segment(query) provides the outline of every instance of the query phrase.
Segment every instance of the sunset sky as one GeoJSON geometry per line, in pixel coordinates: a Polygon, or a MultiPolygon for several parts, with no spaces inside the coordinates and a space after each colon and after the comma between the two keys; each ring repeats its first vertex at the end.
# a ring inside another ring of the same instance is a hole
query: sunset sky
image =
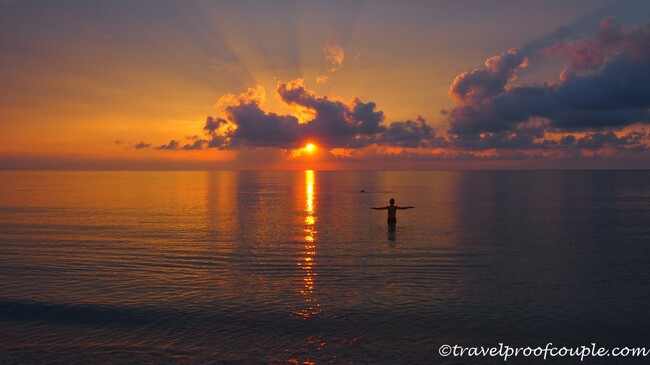
{"type": "Polygon", "coordinates": [[[566,168],[650,168],[650,1],[567,0],[557,1],[126,1],[56,1],[0,0],[0,169],[307,169],[566,168]]]}

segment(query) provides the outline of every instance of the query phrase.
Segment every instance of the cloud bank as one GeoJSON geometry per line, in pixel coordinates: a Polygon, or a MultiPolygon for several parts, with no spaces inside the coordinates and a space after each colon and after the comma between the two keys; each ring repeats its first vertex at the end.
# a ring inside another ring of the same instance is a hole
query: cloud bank
{"type": "Polygon", "coordinates": [[[450,96],[456,101],[456,107],[446,112],[454,145],[465,149],[506,148],[542,148],[569,146],[584,148],[611,146],[629,150],[632,143],[635,150],[642,150],[645,146],[642,142],[647,134],[643,129],[635,130],[629,135],[634,137],[619,137],[613,132],[628,127],[650,123],[650,25],[640,29],[616,26],[609,18],[603,22],[598,33],[592,38],[583,38],[572,41],[560,40],[553,46],[545,50],[546,55],[565,57],[570,66],[562,72],[558,81],[537,85],[509,86],[516,78],[518,69],[527,66],[527,60],[521,50],[515,49],[488,59],[483,68],[478,68],[458,75],[450,88],[450,96]],[[562,144],[548,136],[553,133],[578,133],[587,136],[564,139],[562,144]],[[588,143],[593,140],[607,140],[607,143],[588,143]]]}

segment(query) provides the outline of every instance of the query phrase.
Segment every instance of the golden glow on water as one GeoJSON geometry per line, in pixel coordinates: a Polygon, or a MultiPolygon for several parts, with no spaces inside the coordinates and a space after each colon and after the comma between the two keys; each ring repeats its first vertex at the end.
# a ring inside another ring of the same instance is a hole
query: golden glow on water
{"type": "Polygon", "coordinates": [[[313,170],[305,170],[305,209],[304,230],[305,234],[304,238],[305,242],[303,254],[305,256],[297,263],[303,270],[303,283],[300,292],[304,297],[305,308],[295,313],[306,319],[321,312],[320,306],[314,294],[315,278],[317,275],[314,271],[316,251],[316,235],[315,224],[317,220],[316,213],[316,208],[314,196],[315,194],[315,174],[313,170]]]}
{"type": "MultiPolygon", "coordinates": [[[[213,171],[207,173],[207,185],[206,192],[208,224],[211,230],[219,232],[235,232],[237,228],[238,201],[237,198],[237,186],[239,179],[239,174],[229,171],[213,171]]],[[[218,249],[222,249],[224,245],[220,245],[218,249]]]]}
{"type": "Polygon", "coordinates": [[[306,199],[306,206],[307,218],[313,218],[314,206],[314,171],[312,170],[305,171],[306,199]]]}

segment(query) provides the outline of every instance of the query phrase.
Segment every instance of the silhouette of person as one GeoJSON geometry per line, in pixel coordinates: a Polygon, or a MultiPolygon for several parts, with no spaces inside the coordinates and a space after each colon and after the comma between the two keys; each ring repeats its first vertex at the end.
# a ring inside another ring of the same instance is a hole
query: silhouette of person
{"type": "Polygon", "coordinates": [[[381,207],[372,207],[369,209],[382,210],[387,210],[387,222],[389,226],[392,225],[392,226],[396,225],[396,211],[399,210],[409,209],[416,208],[413,206],[402,207],[394,205],[395,201],[392,197],[389,202],[390,204],[389,206],[381,207]]]}

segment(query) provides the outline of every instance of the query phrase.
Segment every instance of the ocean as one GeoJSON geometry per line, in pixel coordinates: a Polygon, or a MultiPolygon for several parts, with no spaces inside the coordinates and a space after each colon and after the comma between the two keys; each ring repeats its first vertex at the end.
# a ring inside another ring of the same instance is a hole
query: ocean
{"type": "MultiPolygon", "coordinates": [[[[591,171],[424,171],[420,172],[248,171],[0,171],[0,364],[408,364],[505,363],[497,357],[440,356],[442,345],[537,347],[552,343],[559,346],[650,346],[650,170],[591,171]],[[368,208],[386,206],[392,197],[398,206],[416,206],[398,211],[396,228],[387,227],[386,212],[368,208]]],[[[577,358],[558,357],[544,363],[579,363],[577,358]]],[[[539,359],[516,357],[508,363],[533,363],[539,359]]],[[[611,361],[591,357],[586,363],[611,361]]]]}

